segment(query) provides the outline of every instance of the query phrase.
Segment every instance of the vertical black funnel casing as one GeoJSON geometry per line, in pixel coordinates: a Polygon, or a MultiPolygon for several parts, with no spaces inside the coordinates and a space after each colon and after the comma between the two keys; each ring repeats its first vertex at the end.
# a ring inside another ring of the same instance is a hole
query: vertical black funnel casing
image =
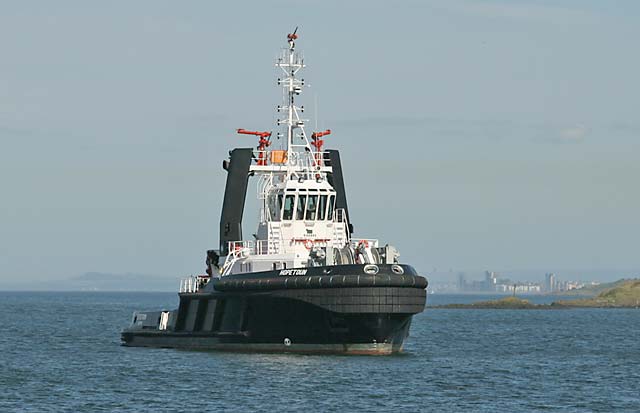
{"type": "Polygon", "coordinates": [[[242,221],[248,184],[249,172],[249,168],[251,164],[253,150],[250,148],[237,148],[230,152],[230,159],[227,165],[227,177],[222,211],[220,223],[220,255],[225,257],[228,253],[228,242],[242,240],[242,221]]]}
{"type": "Polygon", "coordinates": [[[349,233],[353,234],[353,226],[350,219],[345,188],[341,164],[339,150],[326,150],[330,165],[332,169],[332,172],[328,174],[328,182],[333,187],[336,192],[336,196],[335,209],[344,209],[349,225],[349,233]]]}

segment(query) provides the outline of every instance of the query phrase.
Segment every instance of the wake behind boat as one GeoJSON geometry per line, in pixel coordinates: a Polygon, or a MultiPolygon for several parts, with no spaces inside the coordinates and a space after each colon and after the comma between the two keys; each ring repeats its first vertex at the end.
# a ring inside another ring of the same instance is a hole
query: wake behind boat
{"type": "Polygon", "coordinates": [[[122,331],[123,345],[213,350],[316,353],[385,354],[400,352],[409,333],[412,316],[425,310],[427,281],[409,265],[400,263],[397,249],[376,239],[353,237],[339,152],[324,149],[324,137],[331,134],[330,130],[306,133],[304,120],[300,116],[304,109],[294,103],[306,83],[297,76],[306,65],[294,46],[299,34],[295,31],[287,36],[287,43],[276,63],[283,73],[277,83],[283,87],[284,102],[277,108],[281,118],[276,122],[282,129],[272,142],[272,132],[237,129],[238,134],[251,135],[258,137],[258,148],[235,148],[223,164],[227,177],[220,226],[220,249],[206,251],[206,274],[181,281],[179,308],[171,311],[135,312],[130,326],[122,331]],[[251,240],[242,240],[242,222],[249,177],[257,179],[260,209],[258,229],[251,240]]]}

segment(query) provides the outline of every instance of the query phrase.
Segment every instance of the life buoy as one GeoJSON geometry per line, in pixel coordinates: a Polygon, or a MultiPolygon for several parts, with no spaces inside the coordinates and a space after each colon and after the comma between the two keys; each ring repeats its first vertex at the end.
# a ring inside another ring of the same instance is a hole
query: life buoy
{"type": "Polygon", "coordinates": [[[306,249],[311,250],[311,249],[314,245],[314,242],[311,240],[308,239],[304,241],[304,245],[306,249]]]}

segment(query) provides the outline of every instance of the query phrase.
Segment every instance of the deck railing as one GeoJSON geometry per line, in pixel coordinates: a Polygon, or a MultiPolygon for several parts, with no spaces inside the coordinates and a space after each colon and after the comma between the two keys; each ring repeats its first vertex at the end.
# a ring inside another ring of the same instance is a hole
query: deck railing
{"type": "Polygon", "coordinates": [[[356,248],[363,246],[366,248],[378,248],[379,244],[379,240],[377,239],[354,238],[353,238],[352,238],[350,243],[351,247],[356,248]]]}
{"type": "Polygon", "coordinates": [[[180,286],[179,293],[196,293],[210,281],[211,277],[207,275],[200,275],[198,276],[190,276],[185,278],[180,281],[180,286]]]}
{"type": "Polygon", "coordinates": [[[293,151],[288,154],[286,150],[266,150],[262,151],[254,150],[254,156],[253,165],[262,166],[283,166],[287,164],[294,166],[306,168],[309,167],[322,166],[320,167],[330,166],[330,162],[328,152],[297,152],[293,151]]]}
{"type": "Polygon", "coordinates": [[[230,252],[234,251],[240,254],[258,255],[277,254],[281,252],[282,248],[282,240],[245,240],[241,241],[233,241],[228,243],[228,249],[230,252]]]}

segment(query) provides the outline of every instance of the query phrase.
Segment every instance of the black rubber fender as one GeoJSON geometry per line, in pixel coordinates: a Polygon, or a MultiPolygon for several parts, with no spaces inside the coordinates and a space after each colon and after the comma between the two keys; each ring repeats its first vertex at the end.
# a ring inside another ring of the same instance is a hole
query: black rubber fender
{"type": "Polygon", "coordinates": [[[418,275],[376,274],[378,275],[360,274],[358,275],[323,275],[266,277],[256,278],[244,278],[240,279],[229,277],[213,281],[213,288],[218,291],[276,290],[291,289],[347,288],[360,287],[392,287],[415,288],[423,289],[427,287],[428,283],[424,277],[418,275]]]}

